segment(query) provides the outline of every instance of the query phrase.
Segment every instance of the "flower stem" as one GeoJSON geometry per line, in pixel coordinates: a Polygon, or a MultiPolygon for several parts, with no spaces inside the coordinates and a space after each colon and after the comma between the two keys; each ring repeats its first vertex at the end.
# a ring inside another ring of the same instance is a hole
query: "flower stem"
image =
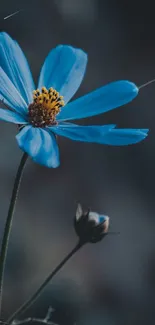
{"type": "Polygon", "coordinates": [[[32,305],[40,296],[47,286],[51,280],[58,272],[71,257],[86,243],[79,241],[75,247],[71,251],[49,275],[42,284],[36,292],[20,307],[15,311],[7,321],[7,324],[11,324],[12,321],[16,319],[32,305]]]}
{"type": "Polygon", "coordinates": [[[25,153],[24,153],[20,162],[17,172],[16,176],[12,193],[11,199],[5,226],[3,236],[1,249],[0,256],[0,317],[1,315],[2,300],[3,286],[4,273],[5,267],[6,259],[8,248],[10,234],[13,220],[13,216],[16,202],[19,190],[21,179],[24,168],[28,155],[25,153]]]}

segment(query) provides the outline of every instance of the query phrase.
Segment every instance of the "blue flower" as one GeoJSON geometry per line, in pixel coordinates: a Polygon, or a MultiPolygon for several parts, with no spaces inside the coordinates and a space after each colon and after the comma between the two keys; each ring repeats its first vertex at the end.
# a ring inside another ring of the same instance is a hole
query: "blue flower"
{"type": "Polygon", "coordinates": [[[23,53],[17,42],[10,37],[7,33],[1,31],[0,36],[0,99],[11,109],[4,109],[0,108],[0,119],[6,121],[21,125],[22,127],[16,137],[19,147],[26,153],[31,156],[34,161],[45,166],[54,168],[59,166],[59,151],[55,135],[63,136],[76,141],[94,142],[102,144],[113,145],[125,145],[137,143],[144,139],[147,135],[149,129],[115,129],[116,125],[88,126],[80,126],[66,121],[88,117],[103,113],[118,107],[127,103],[134,99],[138,93],[138,89],[134,83],[127,81],[116,81],[98,89],[80,98],[68,103],[79,87],[83,79],[85,73],[87,62],[87,54],[80,49],[65,45],[59,45],[48,54],[42,67],[39,78],[38,89],[36,90],[29,66],[23,53]]]}

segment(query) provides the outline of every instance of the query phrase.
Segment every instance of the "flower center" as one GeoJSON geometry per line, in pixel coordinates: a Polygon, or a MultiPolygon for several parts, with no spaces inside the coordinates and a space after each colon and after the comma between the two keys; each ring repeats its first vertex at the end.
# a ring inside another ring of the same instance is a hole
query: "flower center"
{"type": "Polygon", "coordinates": [[[61,109],[64,105],[63,96],[60,96],[59,92],[52,88],[49,88],[49,90],[46,89],[46,87],[42,87],[41,91],[38,89],[33,91],[33,103],[30,104],[28,108],[29,112],[29,114],[28,112],[30,122],[33,126],[38,127],[43,127],[57,124],[56,119],[57,114],[59,113],[61,109]]]}

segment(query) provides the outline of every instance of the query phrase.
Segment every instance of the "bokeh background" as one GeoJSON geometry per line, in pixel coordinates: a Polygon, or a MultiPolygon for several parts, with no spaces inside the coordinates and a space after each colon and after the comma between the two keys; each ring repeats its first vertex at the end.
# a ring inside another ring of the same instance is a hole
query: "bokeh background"
{"type": "MultiPolygon", "coordinates": [[[[61,166],[56,169],[48,169],[29,161],[25,170],[18,202],[16,209],[7,260],[3,309],[3,320],[9,315],[36,290],[43,280],[57,264],[73,247],[77,240],[73,227],[73,219],[78,201],[98,212],[107,214],[111,221],[110,225],[111,231],[119,231],[120,235],[107,237],[101,242],[95,245],[88,245],[75,256],[55,278],[39,300],[35,304],[23,317],[32,316],[43,317],[50,305],[54,308],[53,321],[63,325],[95,325],[134,325],[155,325],[155,158],[155,128],[154,124],[155,114],[155,83],[141,90],[138,97],[130,104],[99,116],[80,121],[81,125],[117,123],[118,127],[150,128],[149,138],[139,144],[127,147],[113,147],[94,144],[72,142],[64,138],[60,138],[61,166]]],[[[0,29],[7,32],[18,41],[27,56],[36,82],[42,62],[50,49],[61,43],[83,48],[89,55],[88,69],[83,82],[75,97],[80,96],[109,82],[120,79],[128,79],[140,85],[155,77],[155,31],[154,4],[152,0],[145,1],[135,0],[126,1],[120,0],[0,0],[0,29]],[[4,20],[4,16],[21,9],[20,13],[9,19],[4,20]]],[[[1,240],[14,178],[22,153],[18,147],[15,139],[16,129],[14,125],[1,122],[0,130],[0,240],[1,240]]]]}

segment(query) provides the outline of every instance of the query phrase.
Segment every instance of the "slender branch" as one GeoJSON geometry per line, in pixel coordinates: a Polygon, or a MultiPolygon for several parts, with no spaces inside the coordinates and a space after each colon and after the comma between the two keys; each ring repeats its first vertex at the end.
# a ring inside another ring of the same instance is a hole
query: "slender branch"
{"type": "Polygon", "coordinates": [[[140,89],[145,87],[155,82],[155,79],[153,79],[143,84],[138,87],[140,89]]]}
{"type": "Polygon", "coordinates": [[[18,319],[20,315],[24,312],[38,299],[49,283],[52,279],[64,265],[81,247],[86,243],[79,241],[75,247],[73,249],[60,263],[49,275],[45,280],[41,286],[39,288],[24,304],[15,311],[7,321],[9,324],[13,322],[13,320],[18,319]]]}
{"type": "MultiPolygon", "coordinates": [[[[45,319],[36,318],[28,317],[28,318],[21,320],[20,321],[16,320],[11,323],[13,325],[19,325],[28,323],[35,322],[46,325],[59,325],[51,321],[45,321],[45,319]]],[[[0,320],[0,324],[5,325],[9,325],[9,323],[5,322],[4,322],[0,320]]]]}
{"type": "Polygon", "coordinates": [[[47,313],[44,319],[44,321],[48,322],[50,320],[52,313],[54,310],[51,306],[48,308],[48,309],[47,313]]]}
{"type": "MultiPolygon", "coordinates": [[[[34,322],[44,325],[42,324],[47,325],[59,325],[55,323],[51,321],[50,321],[52,314],[52,312],[55,310],[51,307],[49,307],[46,315],[44,319],[33,317],[29,317],[22,320],[14,320],[12,323],[12,325],[20,325],[28,323],[34,322]]],[[[0,320],[0,324],[4,325],[8,325],[10,323],[4,322],[0,320]]]]}
{"type": "Polygon", "coordinates": [[[12,322],[12,325],[20,325],[33,322],[36,322],[40,324],[49,325],[57,325],[57,324],[51,321],[46,321],[45,319],[35,318],[27,317],[29,318],[24,319],[20,321],[16,321],[12,322]]]}
{"type": "Polygon", "coordinates": [[[15,180],[9,207],[8,214],[4,230],[0,255],[0,316],[1,314],[2,301],[3,285],[4,274],[6,259],[8,248],[10,234],[13,220],[13,216],[16,202],[19,190],[21,179],[24,168],[27,158],[28,157],[26,153],[24,153],[22,157],[21,161],[18,168],[15,180]]]}

